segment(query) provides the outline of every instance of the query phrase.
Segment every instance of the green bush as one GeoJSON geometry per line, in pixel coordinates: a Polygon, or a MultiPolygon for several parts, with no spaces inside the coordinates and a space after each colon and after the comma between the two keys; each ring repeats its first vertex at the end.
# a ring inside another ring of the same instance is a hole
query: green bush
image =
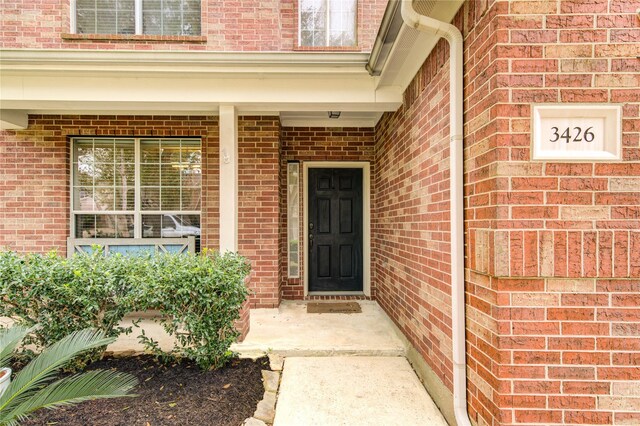
{"type": "MultiPolygon", "coordinates": [[[[90,255],[76,255],[68,259],[61,258],[52,252],[45,255],[33,254],[22,256],[12,252],[0,252],[0,315],[16,318],[19,323],[27,326],[40,325],[26,343],[35,345],[38,351],[60,340],[72,332],[88,328],[93,328],[102,332],[108,337],[116,337],[123,332],[131,331],[117,325],[126,313],[132,310],[134,300],[128,275],[135,269],[136,259],[118,255],[105,257],[100,250],[96,250],[90,255]]],[[[78,358],[68,368],[72,370],[82,368],[86,363],[99,357],[105,349],[88,352],[78,358]]]]}
{"type": "MultiPolygon", "coordinates": [[[[244,281],[249,272],[249,263],[243,258],[233,254],[221,255],[207,251],[198,255],[171,255],[123,256],[118,254],[106,256],[97,248],[90,255],[77,254],[68,259],[59,257],[53,252],[46,255],[32,254],[23,256],[12,252],[0,252],[0,316],[10,316],[27,326],[40,325],[28,343],[33,343],[39,351],[73,332],[87,328],[100,329],[108,338],[130,332],[131,328],[123,328],[118,325],[127,312],[157,308],[161,313],[160,322],[167,332],[176,338],[177,344],[169,353],[160,351],[157,343],[143,335],[141,339],[149,350],[165,358],[187,358],[195,361],[203,368],[217,368],[223,365],[231,355],[228,349],[238,335],[233,325],[248,294],[244,281]]],[[[82,368],[86,363],[101,356],[103,348],[77,359],[70,369],[82,368]]]]}
{"type": "Polygon", "coordinates": [[[138,284],[146,287],[144,304],[139,304],[138,309],[158,309],[161,315],[155,319],[168,333],[176,338],[176,346],[168,353],[163,352],[153,340],[143,335],[141,339],[148,349],[159,356],[167,358],[187,358],[195,361],[202,369],[219,368],[232,356],[229,347],[239,335],[233,324],[240,316],[240,309],[248,294],[244,281],[250,270],[249,264],[244,258],[230,253],[222,255],[206,251],[200,256],[154,256],[146,265],[149,270],[145,279],[138,284]]]}

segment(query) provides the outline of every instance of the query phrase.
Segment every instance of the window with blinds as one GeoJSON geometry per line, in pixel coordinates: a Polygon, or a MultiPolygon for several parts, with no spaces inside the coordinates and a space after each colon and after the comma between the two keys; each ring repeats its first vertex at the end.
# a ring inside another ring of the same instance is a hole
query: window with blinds
{"type": "Polygon", "coordinates": [[[76,0],[76,32],[80,34],[135,34],[135,0],[76,0]]]}
{"type": "Polygon", "coordinates": [[[357,0],[299,0],[299,45],[316,47],[323,46],[356,46],[356,24],[357,0]]]}
{"type": "Polygon", "coordinates": [[[183,35],[201,35],[201,0],[71,0],[72,10],[72,32],[80,34],[108,34],[183,35]]]}
{"type": "Polygon", "coordinates": [[[193,236],[200,237],[201,185],[201,141],[196,139],[159,139],[137,138],[128,139],[78,138],[73,141],[72,193],[73,235],[77,238],[171,238],[193,236]]]}
{"type": "Polygon", "coordinates": [[[161,35],[200,35],[201,31],[200,25],[200,0],[142,0],[142,6],[143,20],[142,29],[144,34],[161,35]]]}

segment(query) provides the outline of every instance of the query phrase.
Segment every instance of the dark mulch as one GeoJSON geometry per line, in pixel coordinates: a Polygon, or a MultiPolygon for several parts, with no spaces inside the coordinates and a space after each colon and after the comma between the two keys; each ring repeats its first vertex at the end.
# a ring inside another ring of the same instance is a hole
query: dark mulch
{"type": "Polygon", "coordinates": [[[106,426],[125,425],[129,426],[214,425],[219,426],[230,425],[237,426],[254,413],[257,403],[262,399],[264,390],[261,378],[261,370],[269,368],[268,358],[262,358],[254,362],[250,360],[232,360],[225,368],[215,371],[202,371],[194,364],[188,362],[166,365],[156,362],[152,356],[141,356],[122,358],[108,358],[90,365],[89,369],[114,369],[132,374],[139,378],[140,384],[134,391],[139,397],[97,400],[55,410],[43,410],[37,413],[25,424],[30,426],[47,425],[83,426],[87,425],[106,426]]]}

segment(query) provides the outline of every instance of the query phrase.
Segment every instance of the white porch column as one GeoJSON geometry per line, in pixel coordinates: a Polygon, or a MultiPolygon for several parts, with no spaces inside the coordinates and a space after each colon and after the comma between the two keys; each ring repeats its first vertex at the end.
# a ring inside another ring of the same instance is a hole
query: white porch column
{"type": "Polygon", "coordinates": [[[220,229],[220,252],[231,251],[238,251],[238,118],[235,106],[220,106],[219,117],[220,161],[220,219],[219,223],[220,229]]]}

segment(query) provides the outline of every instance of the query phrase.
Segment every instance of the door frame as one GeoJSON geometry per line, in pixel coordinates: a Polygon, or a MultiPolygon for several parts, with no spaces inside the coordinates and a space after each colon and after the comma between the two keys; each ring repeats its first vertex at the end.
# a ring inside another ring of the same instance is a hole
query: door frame
{"type": "Polygon", "coordinates": [[[303,228],[304,258],[303,262],[304,274],[303,278],[304,284],[304,296],[313,295],[360,295],[371,296],[370,272],[371,266],[371,243],[370,222],[371,210],[370,199],[371,195],[370,178],[370,163],[365,161],[304,161],[302,165],[303,181],[303,228]],[[363,194],[362,202],[363,224],[363,291],[309,292],[309,274],[308,229],[308,170],[311,168],[360,168],[363,172],[362,188],[363,194]]]}

